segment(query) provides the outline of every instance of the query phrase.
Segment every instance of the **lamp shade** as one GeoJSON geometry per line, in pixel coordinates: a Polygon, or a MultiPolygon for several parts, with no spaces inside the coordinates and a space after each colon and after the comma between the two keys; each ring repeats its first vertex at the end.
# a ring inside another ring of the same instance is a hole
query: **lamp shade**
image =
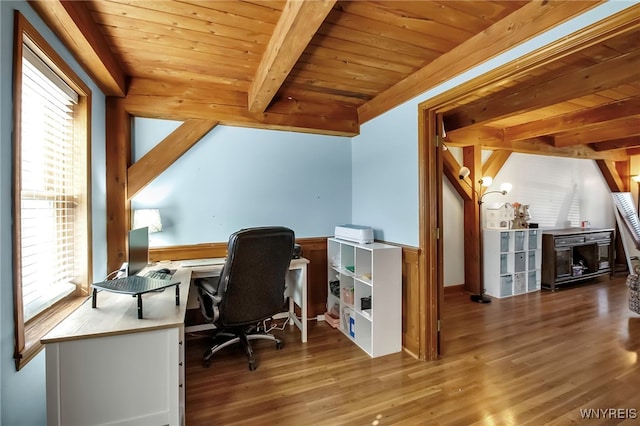
{"type": "Polygon", "coordinates": [[[149,227],[149,233],[162,232],[162,223],[160,214],[158,209],[140,209],[138,210],[134,210],[133,221],[133,225],[132,229],[136,229],[144,227],[149,227]]]}
{"type": "Polygon", "coordinates": [[[500,190],[505,194],[509,193],[512,189],[512,184],[508,182],[504,182],[506,183],[502,183],[500,187],[500,190]]]}

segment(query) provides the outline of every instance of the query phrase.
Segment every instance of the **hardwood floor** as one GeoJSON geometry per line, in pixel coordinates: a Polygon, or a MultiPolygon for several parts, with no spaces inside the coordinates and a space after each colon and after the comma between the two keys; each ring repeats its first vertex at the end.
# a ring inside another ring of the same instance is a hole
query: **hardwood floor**
{"type": "Polygon", "coordinates": [[[640,316],[629,310],[625,277],[606,279],[554,292],[544,291],[495,301],[487,306],[470,302],[467,293],[446,294],[444,310],[445,355],[436,362],[420,362],[403,353],[372,359],[336,330],[321,322],[310,327],[308,344],[301,344],[296,327],[278,333],[285,341],[284,349],[277,351],[271,342],[260,341],[255,346],[259,369],[248,371],[246,358],[239,348],[227,348],[214,356],[211,368],[203,368],[200,360],[209,339],[196,336],[186,339],[186,408],[188,425],[392,425],[495,425],[638,424],[640,420],[640,377],[638,363],[640,348],[640,316]],[[582,419],[580,410],[609,410],[596,412],[600,419],[582,419]]]}

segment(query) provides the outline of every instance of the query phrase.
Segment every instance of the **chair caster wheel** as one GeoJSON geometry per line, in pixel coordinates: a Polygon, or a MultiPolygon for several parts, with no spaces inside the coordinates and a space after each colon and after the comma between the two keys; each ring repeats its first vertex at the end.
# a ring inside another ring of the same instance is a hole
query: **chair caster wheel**
{"type": "Polygon", "coordinates": [[[281,350],[283,347],[283,343],[279,341],[280,342],[276,342],[276,346],[277,350],[281,350]]]}
{"type": "Polygon", "coordinates": [[[204,361],[203,364],[203,368],[209,368],[211,364],[211,362],[209,361],[204,361]]]}
{"type": "Polygon", "coordinates": [[[249,361],[249,370],[251,371],[255,371],[257,367],[256,362],[254,360],[250,360],[252,361],[249,361]]]}

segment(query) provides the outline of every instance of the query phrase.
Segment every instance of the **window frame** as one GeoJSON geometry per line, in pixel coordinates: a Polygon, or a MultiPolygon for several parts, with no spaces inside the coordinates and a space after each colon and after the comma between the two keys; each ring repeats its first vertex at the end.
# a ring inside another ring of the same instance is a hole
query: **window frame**
{"type": "Polygon", "coordinates": [[[85,301],[90,292],[92,272],[91,195],[91,90],[24,17],[20,12],[15,11],[14,16],[13,96],[13,231],[13,277],[15,341],[14,357],[16,370],[20,370],[43,349],[41,338],[70,313],[85,301]],[[44,310],[33,318],[25,322],[24,317],[22,284],[21,233],[21,174],[22,82],[22,70],[23,44],[26,38],[35,45],[44,56],[40,58],[47,63],[58,76],[78,94],[77,110],[74,116],[74,140],[84,147],[83,159],[85,163],[83,169],[85,176],[78,213],[79,220],[77,231],[82,237],[80,250],[86,250],[86,264],[81,265],[81,270],[75,292],[44,310]]]}

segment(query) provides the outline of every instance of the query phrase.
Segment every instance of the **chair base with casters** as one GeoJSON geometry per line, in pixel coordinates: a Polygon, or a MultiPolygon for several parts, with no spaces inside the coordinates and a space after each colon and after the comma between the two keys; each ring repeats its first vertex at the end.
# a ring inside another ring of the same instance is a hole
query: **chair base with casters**
{"type": "Polygon", "coordinates": [[[222,330],[214,335],[214,341],[220,339],[224,339],[224,341],[217,343],[205,351],[203,358],[203,367],[209,367],[211,363],[211,359],[215,353],[229,346],[236,344],[240,344],[247,355],[249,370],[253,371],[258,367],[256,362],[250,340],[267,340],[274,341],[278,350],[283,349],[283,344],[282,340],[272,334],[264,332],[240,330],[235,329],[233,330],[222,330]]]}

